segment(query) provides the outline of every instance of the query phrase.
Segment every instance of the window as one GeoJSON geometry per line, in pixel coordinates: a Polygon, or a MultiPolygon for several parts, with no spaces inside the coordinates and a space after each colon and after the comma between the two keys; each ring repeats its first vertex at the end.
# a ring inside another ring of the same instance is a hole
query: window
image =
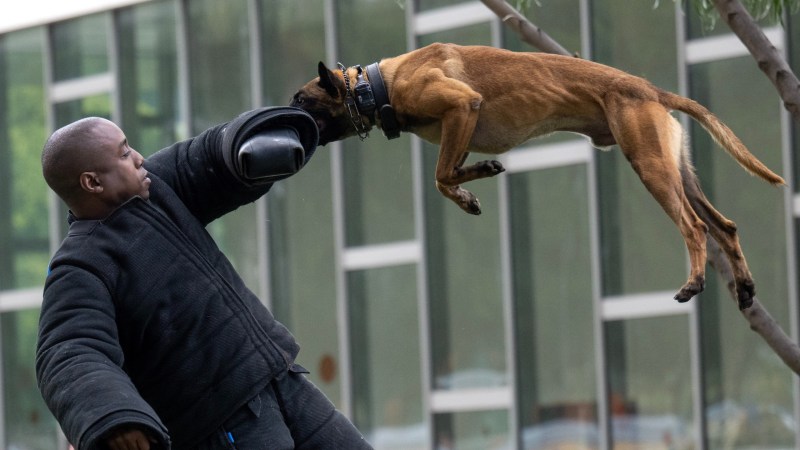
{"type": "Polygon", "coordinates": [[[594,305],[587,172],[585,164],[512,174],[509,181],[509,195],[511,223],[513,290],[519,418],[522,448],[531,449],[573,445],[597,448],[597,404],[594,335],[594,305]]]}
{"type": "MultiPolygon", "coordinates": [[[[713,272],[709,271],[707,290],[699,299],[706,386],[704,393],[709,440],[712,444],[729,443],[737,448],[754,447],[768,449],[793,447],[795,433],[783,423],[793,421],[792,376],[766,344],[746,326],[724,284],[713,272]],[[742,416],[746,426],[728,427],[742,416]]],[[[722,214],[737,223],[742,247],[755,281],[758,297],[784,330],[789,330],[788,282],[786,268],[787,249],[783,192],[747,174],[722,150],[712,142],[705,131],[693,123],[692,139],[698,174],[707,196],[722,214]]],[[[756,157],[777,173],[781,173],[780,104],[769,81],[759,70],[751,58],[747,56],[691,66],[692,95],[711,110],[734,131],[756,157]]]]}
{"type": "MultiPolygon", "coordinates": [[[[410,138],[406,133],[397,139],[387,140],[376,127],[362,143],[356,136],[342,141],[342,169],[345,210],[345,240],[347,246],[358,246],[410,239],[414,238],[413,186],[411,168],[410,138]]],[[[336,15],[339,26],[339,42],[338,59],[346,66],[360,65],[365,67],[386,57],[392,57],[405,52],[405,22],[400,19],[403,13],[397,3],[356,0],[336,3],[336,15]]]]}
{"type": "Polygon", "coordinates": [[[180,114],[178,102],[178,90],[175,7],[172,2],[162,1],[120,10],[117,14],[119,57],[119,68],[122,128],[132,146],[146,157],[158,150],[172,144],[179,139],[177,130],[180,114]]]}
{"type": "Polygon", "coordinates": [[[689,321],[686,315],[607,322],[605,326],[609,403],[613,449],[640,448],[672,448],[695,449],[692,406],[692,385],[689,328],[689,321]]]}
{"type": "MultiPolygon", "coordinates": [[[[686,279],[688,272],[684,242],[677,228],[646,189],[618,147],[614,146],[610,152],[598,152],[597,157],[601,228],[603,293],[609,296],[666,290],[677,291],[686,279]]],[[[665,3],[654,10],[651,2],[632,2],[617,0],[592,1],[593,56],[595,60],[646,78],[659,87],[673,91],[677,90],[676,47],[674,16],[674,5],[665,3]]]]}
{"type": "Polygon", "coordinates": [[[429,434],[424,418],[420,362],[419,324],[416,297],[416,265],[404,265],[400,266],[350,272],[348,276],[349,312],[353,359],[353,370],[354,418],[355,424],[376,448],[422,449],[426,447],[429,434]]]}
{"type": "MultiPolygon", "coordinates": [[[[43,29],[37,28],[0,36],[0,144],[0,207],[4,212],[0,217],[0,297],[14,293],[20,298],[29,297],[33,306],[41,297],[41,291],[38,287],[43,283],[49,258],[48,224],[47,219],[48,189],[41,175],[41,150],[46,137],[42,57],[44,45],[43,29]]],[[[33,365],[35,344],[37,336],[39,310],[34,308],[3,312],[0,316],[0,337],[2,357],[3,427],[5,431],[4,440],[0,445],[4,448],[26,448],[38,450],[49,450],[57,447],[59,437],[57,424],[46,407],[37,388],[33,365]]]]}

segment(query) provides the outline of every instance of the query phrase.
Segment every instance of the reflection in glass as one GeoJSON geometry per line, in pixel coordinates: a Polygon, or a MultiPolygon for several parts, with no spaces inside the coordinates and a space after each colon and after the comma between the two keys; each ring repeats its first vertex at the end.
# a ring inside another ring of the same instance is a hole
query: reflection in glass
{"type": "Polygon", "coordinates": [[[368,270],[348,273],[348,288],[353,368],[354,420],[356,425],[377,449],[386,448],[410,450],[426,448],[429,434],[423,419],[419,331],[416,285],[416,266],[406,265],[397,267],[368,270]]]}
{"type": "Polygon", "coordinates": [[[692,386],[688,316],[682,315],[647,319],[607,322],[605,326],[609,405],[612,429],[611,434],[614,449],[619,450],[632,448],[651,449],[669,448],[690,450],[695,448],[694,441],[692,402],[692,386]]]}
{"type": "Polygon", "coordinates": [[[510,448],[508,412],[504,411],[483,411],[446,414],[438,414],[434,417],[435,431],[435,440],[434,449],[439,450],[504,450],[510,448]]]}
{"type": "Polygon", "coordinates": [[[510,212],[511,216],[514,312],[519,396],[518,404],[522,449],[557,448],[568,445],[577,448],[598,448],[594,348],[592,279],[587,176],[586,167],[581,165],[510,175],[510,212]]]}

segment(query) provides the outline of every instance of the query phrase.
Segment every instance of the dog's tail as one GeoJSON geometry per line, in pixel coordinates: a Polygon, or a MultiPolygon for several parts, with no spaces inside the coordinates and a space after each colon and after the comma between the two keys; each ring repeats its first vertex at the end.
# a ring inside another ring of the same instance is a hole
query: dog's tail
{"type": "Polygon", "coordinates": [[[757,176],[774,185],[785,185],[786,183],[784,179],[769,169],[752,154],[735,134],[712,113],[706,108],[693,100],[659,89],[659,102],[666,107],[683,112],[694,118],[712,137],[716,143],[724,149],[750,174],[757,176]]]}

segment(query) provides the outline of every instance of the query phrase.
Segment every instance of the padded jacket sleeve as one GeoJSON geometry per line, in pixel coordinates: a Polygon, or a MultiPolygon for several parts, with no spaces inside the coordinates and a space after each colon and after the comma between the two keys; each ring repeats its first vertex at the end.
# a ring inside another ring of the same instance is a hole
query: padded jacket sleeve
{"type": "Polygon", "coordinates": [[[89,272],[72,266],[58,266],[48,277],[40,319],[40,327],[36,361],[36,376],[44,399],[59,421],[68,440],[79,450],[105,449],[103,439],[114,426],[124,423],[140,425],[159,441],[159,449],[169,449],[169,439],[166,429],[154,411],[140,396],[129,378],[122,368],[125,362],[118,340],[114,305],[103,282],[89,272]]]}
{"type": "Polygon", "coordinates": [[[250,183],[242,173],[237,156],[239,150],[248,139],[267,129],[278,127],[290,127],[295,129],[305,150],[306,160],[314,153],[318,139],[318,130],[314,121],[307,113],[297,108],[285,107],[267,107],[243,113],[231,121],[211,128],[191,139],[177,143],[158,152],[146,160],[145,168],[157,175],[171,187],[198,220],[205,224],[245,204],[255,201],[270,189],[272,183],[250,183]]]}

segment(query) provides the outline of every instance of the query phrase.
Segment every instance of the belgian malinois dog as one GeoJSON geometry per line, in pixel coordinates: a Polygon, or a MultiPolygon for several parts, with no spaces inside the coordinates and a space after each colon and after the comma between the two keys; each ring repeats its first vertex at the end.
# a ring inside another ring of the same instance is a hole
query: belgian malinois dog
{"type": "Polygon", "coordinates": [[[718,212],[704,196],[691,164],[683,129],[669,110],[683,111],[697,121],[746,171],[776,186],[786,182],[754,157],[732,131],[703,106],[690,99],[660,89],[645,80],[616,69],[579,58],[539,53],[522,53],[481,46],[462,46],[438,43],[369,65],[364,71],[360,66],[330,70],[320,61],[318,75],[295,94],[290,105],[304,109],[314,117],[320,130],[320,146],[358,134],[363,139],[374,125],[390,138],[398,136],[400,131],[411,132],[440,147],[435,175],[437,189],[469,214],[481,214],[479,199],[459,185],[475,179],[491,177],[505,170],[498,161],[485,161],[463,166],[469,152],[500,154],[535,137],[562,130],[586,135],[598,149],[618,145],[648,190],[677,226],[687,245],[691,266],[690,275],[674,299],[684,303],[705,288],[706,234],[710,232],[724,250],[732,265],[740,310],[750,307],[756,290],[739,243],[736,225],[718,212]]]}

